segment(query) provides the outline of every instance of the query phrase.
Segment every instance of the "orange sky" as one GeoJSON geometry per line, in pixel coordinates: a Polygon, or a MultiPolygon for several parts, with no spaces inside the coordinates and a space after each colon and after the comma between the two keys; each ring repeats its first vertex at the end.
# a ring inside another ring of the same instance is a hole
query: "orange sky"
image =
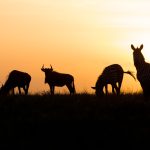
{"type": "MultiPolygon", "coordinates": [[[[1,55],[0,72],[0,84],[4,83],[10,71],[16,69],[30,73],[32,77],[30,89],[31,93],[45,91],[49,90],[48,85],[44,85],[44,75],[40,69],[42,65],[49,66],[51,63],[56,71],[72,74],[75,78],[76,88],[78,92],[83,92],[85,91],[92,92],[90,87],[94,85],[98,76],[106,66],[115,63],[121,64],[124,70],[131,70],[136,73],[133,63],[132,52],[130,45],[133,44],[137,46],[143,43],[144,45],[143,53],[147,61],[150,61],[150,45],[149,41],[150,37],[150,10],[149,12],[150,1],[146,0],[99,0],[54,0],[56,1],[48,0],[6,0],[4,1],[0,0],[0,51],[1,55]]],[[[123,80],[122,91],[136,92],[141,89],[138,82],[133,80],[129,75],[125,75],[123,80]]],[[[57,88],[57,92],[62,91],[68,92],[66,88],[57,88]]]]}

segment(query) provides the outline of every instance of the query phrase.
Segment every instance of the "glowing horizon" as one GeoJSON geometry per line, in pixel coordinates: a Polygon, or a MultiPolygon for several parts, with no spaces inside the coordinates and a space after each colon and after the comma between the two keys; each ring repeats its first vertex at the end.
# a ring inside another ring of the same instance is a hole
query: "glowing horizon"
{"type": "MultiPolygon", "coordinates": [[[[131,43],[137,46],[144,43],[143,53],[147,62],[150,61],[150,46],[149,42],[150,36],[150,23],[149,19],[150,15],[149,9],[150,1],[146,0],[141,1],[137,0],[130,1],[116,0],[112,1],[108,0],[59,0],[55,1],[49,0],[8,0],[4,1],[0,1],[0,21],[1,19],[0,38],[1,43],[0,46],[1,57],[0,72],[0,84],[4,83],[10,71],[14,69],[27,72],[32,76],[31,86],[30,86],[29,91],[35,93],[41,91],[49,90],[49,86],[44,84],[44,75],[40,69],[43,64],[48,67],[51,64],[56,71],[72,74],[74,76],[77,92],[87,91],[89,92],[93,92],[90,87],[94,85],[98,77],[106,66],[116,63],[120,64],[125,71],[130,70],[136,72],[135,68],[133,64],[132,51],[130,47],[131,43]]],[[[124,79],[121,91],[126,92],[136,92],[141,90],[138,81],[135,82],[132,78],[127,75],[124,75],[124,79]]],[[[68,92],[65,87],[62,89],[59,88],[55,91],[64,91],[68,92]]]]}

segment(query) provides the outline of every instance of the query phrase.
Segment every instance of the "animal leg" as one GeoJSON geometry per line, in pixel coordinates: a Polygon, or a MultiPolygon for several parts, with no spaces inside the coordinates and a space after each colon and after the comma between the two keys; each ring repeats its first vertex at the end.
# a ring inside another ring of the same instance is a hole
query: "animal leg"
{"type": "Polygon", "coordinates": [[[113,84],[112,85],[112,93],[115,94],[115,88],[113,84]]]}
{"type": "Polygon", "coordinates": [[[53,92],[53,96],[54,94],[55,87],[53,85],[53,91],[52,89],[53,92]]]}
{"type": "Polygon", "coordinates": [[[23,88],[25,93],[26,96],[28,93],[28,91],[29,85],[25,85],[23,88]]]}
{"type": "Polygon", "coordinates": [[[121,84],[122,86],[122,79],[119,83],[118,81],[118,90],[120,94],[121,84]]]}
{"type": "Polygon", "coordinates": [[[14,88],[12,88],[12,93],[14,96],[14,88]]]}
{"type": "Polygon", "coordinates": [[[72,85],[72,93],[74,94],[76,92],[74,82],[73,80],[72,85]]]}
{"type": "Polygon", "coordinates": [[[120,93],[120,88],[118,87],[117,86],[115,82],[114,87],[116,91],[116,94],[119,95],[120,93]]]}
{"type": "Polygon", "coordinates": [[[70,93],[70,94],[74,94],[74,88],[69,84],[66,85],[70,93]]]}
{"type": "Polygon", "coordinates": [[[28,93],[29,85],[28,87],[27,85],[25,92],[26,96],[28,93]]]}
{"type": "Polygon", "coordinates": [[[54,95],[54,86],[50,86],[50,91],[51,95],[54,95]]]}
{"type": "Polygon", "coordinates": [[[106,95],[108,95],[108,85],[106,83],[105,88],[106,95]]]}
{"type": "Polygon", "coordinates": [[[26,85],[26,96],[28,93],[30,82],[26,85]]]}
{"type": "Polygon", "coordinates": [[[21,89],[18,85],[18,89],[20,95],[21,93],[21,89]]]}

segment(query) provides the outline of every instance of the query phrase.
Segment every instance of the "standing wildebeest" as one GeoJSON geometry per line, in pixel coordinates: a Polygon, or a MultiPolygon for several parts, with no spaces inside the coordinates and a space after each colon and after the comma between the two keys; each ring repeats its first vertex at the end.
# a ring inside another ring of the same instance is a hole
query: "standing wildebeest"
{"type": "Polygon", "coordinates": [[[123,74],[126,73],[130,75],[135,79],[134,75],[129,71],[125,72],[123,71],[122,67],[118,64],[113,64],[111,65],[106,67],[103,71],[101,75],[99,76],[97,81],[95,87],[91,87],[96,90],[96,94],[97,96],[101,96],[104,95],[103,88],[105,87],[106,94],[108,94],[108,84],[111,84],[112,88],[112,93],[115,93],[115,90],[117,95],[121,94],[120,93],[120,89],[122,84],[123,76],[123,74]],[[118,87],[117,85],[118,82],[118,87]]]}
{"type": "Polygon", "coordinates": [[[60,73],[53,71],[52,65],[51,68],[44,68],[44,64],[41,69],[44,73],[45,71],[45,83],[48,83],[50,87],[50,91],[53,96],[54,94],[55,85],[56,86],[61,87],[65,85],[66,85],[69,90],[70,94],[74,94],[75,93],[74,78],[72,75],[68,74],[60,73]]]}
{"type": "Polygon", "coordinates": [[[21,88],[23,88],[26,95],[27,93],[28,95],[28,91],[31,79],[31,76],[27,73],[15,70],[11,71],[6,82],[5,83],[1,88],[0,90],[0,94],[8,94],[12,89],[13,91],[13,95],[14,93],[14,88],[17,87],[18,87],[19,93],[20,95],[21,93],[21,88]]]}
{"type": "Polygon", "coordinates": [[[137,47],[136,49],[132,44],[131,47],[133,51],[133,56],[134,64],[136,68],[137,72],[137,78],[140,83],[143,90],[143,93],[145,97],[146,97],[150,96],[150,64],[146,62],[145,63],[145,59],[142,53],[141,52],[142,48],[143,49],[143,43],[140,47],[140,48],[137,47]]]}

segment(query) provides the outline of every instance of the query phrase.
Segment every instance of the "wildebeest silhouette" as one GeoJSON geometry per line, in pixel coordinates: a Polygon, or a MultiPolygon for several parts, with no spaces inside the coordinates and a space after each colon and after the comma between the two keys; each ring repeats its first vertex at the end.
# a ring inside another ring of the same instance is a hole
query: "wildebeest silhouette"
{"type": "Polygon", "coordinates": [[[143,93],[145,97],[149,97],[150,95],[150,64],[146,62],[145,63],[145,59],[142,53],[141,52],[142,48],[143,50],[143,44],[138,48],[139,47],[135,48],[132,43],[131,47],[133,51],[133,56],[134,64],[136,68],[137,72],[137,78],[140,83],[143,90],[143,93]]]}
{"type": "Polygon", "coordinates": [[[132,72],[130,71],[126,71],[128,72],[123,71],[123,68],[118,64],[114,64],[110,65],[105,68],[104,69],[101,75],[99,76],[95,85],[95,87],[91,87],[97,91],[95,92],[97,96],[103,96],[104,94],[103,88],[105,87],[106,95],[108,94],[108,84],[111,84],[112,88],[112,93],[115,94],[115,92],[118,96],[120,94],[120,90],[122,83],[123,78],[123,74],[126,73],[130,75],[135,79],[135,78],[132,72]]]}
{"type": "Polygon", "coordinates": [[[28,91],[31,79],[31,76],[27,73],[16,70],[14,70],[10,72],[8,78],[5,83],[1,88],[0,90],[0,94],[7,95],[12,89],[14,95],[14,88],[17,87],[18,87],[19,93],[20,95],[21,93],[21,89],[22,87],[26,95],[27,93],[28,95],[28,91]]]}
{"type": "Polygon", "coordinates": [[[51,68],[44,68],[44,64],[41,69],[45,74],[45,83],[48,83],[50,87],[50,91],[51,95],[54,95],[55,86],[61,87],[66,85],[70,93],[70,94],[74,94],[75,92],[74,77],[72,75],[68,74],[61,73],[54,71],[53,70],[52,65],[51,68]]]}

